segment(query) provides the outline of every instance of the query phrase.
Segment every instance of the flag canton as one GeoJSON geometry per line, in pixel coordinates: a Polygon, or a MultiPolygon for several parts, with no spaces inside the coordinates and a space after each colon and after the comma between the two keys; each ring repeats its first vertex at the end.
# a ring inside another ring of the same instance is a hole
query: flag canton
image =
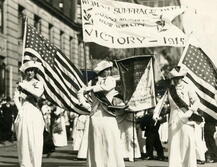
{"type": "Polygon", "coordinates": [[[217,82],[216,72],[210,60],[207,56],[202,50],[202,49],[196,47],[191,45],[190,44],[187,50],[185,58],[184,58],[182,63],[186,65],[193,73],[202,79],[207,82],[214,87],[216,87],[215,86],[217,82]]]}
{"type": "Polygon", "coordinates": [[[37,32],[35,28],[29,25],[27,25],[26,38],[26,43],[25,48],[30,48],[37,52],[42,58],[45,61],[52,67],[54,67],[55,53],[56,55],[57,50],[58,49],[40,34],[37,32]]]}

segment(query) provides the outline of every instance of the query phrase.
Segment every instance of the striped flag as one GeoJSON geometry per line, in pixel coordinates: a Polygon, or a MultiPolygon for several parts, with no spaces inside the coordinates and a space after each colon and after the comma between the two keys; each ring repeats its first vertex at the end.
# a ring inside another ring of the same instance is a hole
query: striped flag
{"type": "Polygon", "coordinates": [[[204,53],[202,49],[194,46],[190,44],[186,47],[180,60],[179,65],[187,69],[187,74],[185,78],[184,79],[194,87],[197,93],[201,103],[199,108],[204,112],[208,114],[214,118],[217,119],[217,103],[215,99],[215,92],[217,92],[216,88],[217,80],[217,73],[215,68],[210,58],[204,53]]]}
{"type": "Polygon", "coordinates": [[[60,107],[64,108],[70,111],[73,111],[79,114],[88,114],[90,113],[80,106],[78,101],[77,94],[78,90],[85,85],[83,77],[81,73],[71,62],[57,47],[52,44],[40,34],[36,30],[35,28],[27,24],[26,25],[24,39],[24,50],[23,57],[24,55],[23,61],[27,55],[33,59],[37,58],[36,59],[42,64],[43,70],[40,70],[37,75],[38,79],[44,83],[45,93],[45,97],[55,103],[60,107]]]}

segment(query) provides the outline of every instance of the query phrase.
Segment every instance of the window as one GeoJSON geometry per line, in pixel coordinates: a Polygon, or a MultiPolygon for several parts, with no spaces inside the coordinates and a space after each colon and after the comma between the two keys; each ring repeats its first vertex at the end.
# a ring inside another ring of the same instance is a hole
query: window
{"type": "Polygon", "coordinates": [[[51,24],[49,24],[49,39],[51,43],[54,43],[54,26],[51,24]]]}
{"type": "Polygon", "coordinates": [[[0,0],[0,32],[3,33],[3,26],[4,22],[3,15],[4,17],[3,13],[4,9],[3,11],[4,6],[2,5],[4,5],[4,1],[2,0],[0,0]]]}
{"type": "Polygon", "coordinates": [[[5,67],[4,58],[0,56],[0,96],[4,95],[5,91],[5,67]]]}
{"type": "Polygon", "coordinates": [[[34,16],[34,26],[39,33],[41,33],[41,18],[39,16],[35,15],[34,16]]]}
{"type": "Polygon", "coordinates": [[[162,0],[158,2],[158,6],[160,7],[164,7],[165,5],[164,0],[162,0]]]}
{"type": "Polygon", "coordinates": [[[74,40],[73,42],[73,37],[70,36],[69,43],[69,52],[70,56],[69,57],[71,61],[73,58],[75,48],[74,44],[75,46],[74,40]]]}
{"type": "Polygon", "coordinates": [[[63,53],[64,51],[64,32],[62,31],[60,31],[60,48],[63,53]]]}
{"type": "Polygon", "coordinates": [[[78,58],[78,65],[81,67],[83,67],[83,61],[82,57],[83,55],[82,56],[83,47],[82,43],[83,44],[82,42],[81,35],[79,32],[77,35],[77,40],[78,50],[77,54],[78,58]]]}
{"type": "Polygon", "coordinates": [[[60,10],[64,11],[63,10],[64,4],[63,0],[59,0],[59,6],[60,10]]]}
{"type": "Polygon", "coordinates": [[[24,24],[25,20],[25,11],[24,7],[23,7],[19,5],[18,8],[18,28],[19,38],[22,39],[24,34],[24,28],[25,22],[24,24]]]}

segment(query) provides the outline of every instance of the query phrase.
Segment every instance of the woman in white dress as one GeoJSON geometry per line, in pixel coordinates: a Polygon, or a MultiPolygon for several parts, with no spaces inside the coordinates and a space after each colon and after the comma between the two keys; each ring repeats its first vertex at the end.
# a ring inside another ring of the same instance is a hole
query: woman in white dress
{"type": "Polygon", "coordinates": [[[196,156],[196,150],[195,129],[195,125],[198,120],[202,120],[202,117],[196,114],[199,105],[199,99],[196,94],[194,90],[186,83],[182,79],[186,73],[183,71],[181,72],[174,68],[169,74],[171,81],[171,85],[169,89],[170,116],[169,121],[169,135],[168,139],[169,163],[169,167],[197,167],[196,156]]]}
{"type": "Polygon", "coordinates": [[[63,109],[57,106],[53,107],[56,108],[52,111],[52,115],[51,118],[53,115],[52,121],[53,119],[52,128],[52,132],[54,145],[58,147],[67,146],[67,138],[65,122],[65,117],[66,111],[63,109]]]}
{"type": "Polygon", "coordinates": [[[78,159],[85,159],[87,158],[88,142],[89,125],[89,116],[87,115],[83,115],[85,118],[84,130],[80,145],[77,156],[78,159]]]}
{"type": "Polygon", "coordinates": [[[23,81],[18,84],[18,88],[15,93],[14,100],[17,107],[19,111],[17,117],[15,121],[15,126],[17,141],[17,148],[20,167],[41,167],[42,159],[43,140],[44,122],[42,114],[37,105],[38,100],[42,95],[44,91],[43,83],[36,79],[35,80],[35,76],[37,68],[40,68],[40,63],[36,62],[30,60],[22,65],[20,69],[24,74],[25,72],[25,77],[23,81]]]}
{"type": "Polygon", "coordinates": [[[84,115],[77,115],[74,120],[73,126],[72,139],[73,137],[72,147],[73,151],[79,151],[79,149],[81,145],[82,140],[84,133],[86,120],[86,116],[84,115]]]}
{"type": "Polygon", "coordinates": [[[89,123],[88,149],[88,167],[123,167],[125,166],[121,149],[120,134],[115,116],[115,114],[107,107],[112,104],[113,97],[118,93],[115,90],[116,85],[116,81],[111,75],[111,69],[113,65],[112,62],[106,61],[101,61],[94,70],[97,72],[98,76],[95,80],[92,81],[92,86],[80,90],[78,96],[82,105],[91,111],[89,123]],[[92,99],[93,103],[90,107],[83,97],[83,93],[91,91],[92,99]]]}
{"type": "Polygon", "coordinates": [[[45,100],[43,103],[42,108],[41,106],[41,111],[43,115],[45,123],[45,128],[50,134],[51,130],[51,127],[50,129],[51,125],[51,104],[49,104],[50,102],[45,100]]]}

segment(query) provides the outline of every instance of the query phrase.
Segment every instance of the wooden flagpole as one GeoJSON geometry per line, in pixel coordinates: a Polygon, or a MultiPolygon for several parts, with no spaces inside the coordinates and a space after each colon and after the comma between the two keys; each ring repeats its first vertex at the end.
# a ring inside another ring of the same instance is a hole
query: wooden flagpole
{"type": "Polygon", "coordinates": [[[26,38],[26,34],[27,28],[28,20],[27,16],[25,16],[24,29],[23,42],[23,47],[22,54],[21,67],[23,65],[24,59],[24,54],[25,50],[24,52],[25,48],[26,38]]]}

